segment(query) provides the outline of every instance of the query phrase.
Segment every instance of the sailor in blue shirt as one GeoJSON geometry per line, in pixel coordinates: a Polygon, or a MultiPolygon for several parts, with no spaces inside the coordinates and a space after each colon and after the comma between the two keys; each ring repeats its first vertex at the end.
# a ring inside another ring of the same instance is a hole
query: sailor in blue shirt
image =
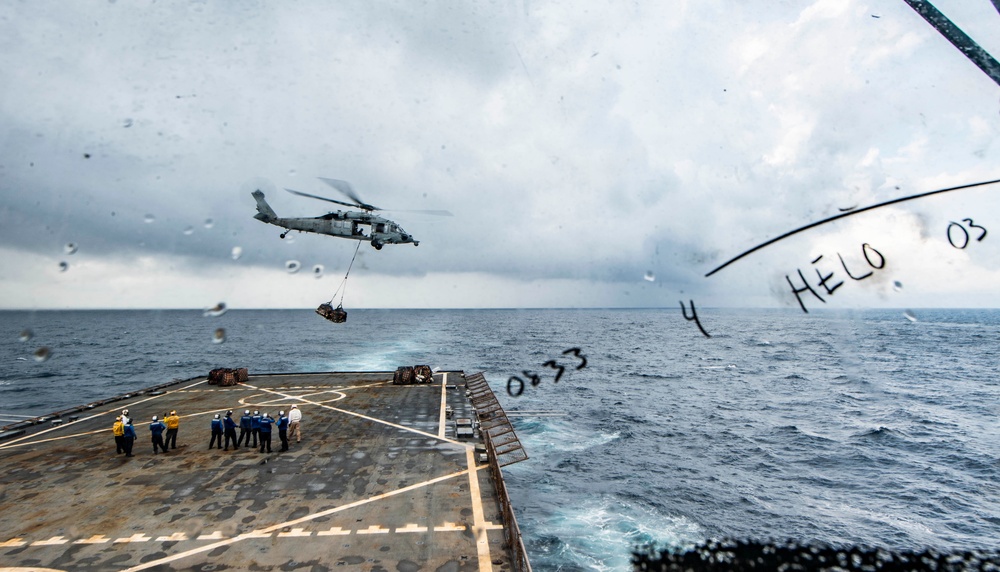
{"type": "Polygon", "coordinates": [[[123,446],[126,457],[132,457],[132,450],[136,436],[136,433],[130,419],[124,426],[124,433],[123,438],[124,442],[123,446]]]}
{"type": "Polygon", "coordinates": [[[225,433],[225,446],[224,450],[228,450],[231,441],[235,450],[238,449],[238,443],[235,429],[236,425],[232,418],[232,412],[231,410],[226,413],[225,419],[223,420],[225,433]]]}
{"type": "Polygon", "coordinates": [[[251,418],[249,410],[245,410],[243,416],[241,416],[239,425],[240,429],[240,434],[237,442],[237,446],[242,445],[249,446],[251,433],[251,418]]]}
{"type": "Polygon", "coordinates": [[[159,421],[157,416],[153,416],[149,428],[151,432],[152,443],[155,455],[160,448],[164,453],[168,453],[163,438],[163,433],[167,426],[161,421],[159,421]]]}
{"type": "Polygon", "coordinates": [[[258,439],[260,431],[260,422],[261,416],[256,409],[251,417],[251,431],[253,439],[253,447],[258,447],[258,439]]]}
{"type": "Polygon", "coordinates": [[[211,439],[209,449],[212,449],[217,442],[220,449],[222,448],[223,428],[223,424],[218,413],[216,414],[211,422],[211,439]]]}
{"type": "Polygon", "coordinates": [[[287,429],[290,421],[283,410],[279,412],[279,417],[277,421],[277,425],[279,432],[279,436],[282,445],[280,451],[288,451],[288,444],[287,429]]]}
{"type": "Polygon", "coordinates": [[[265,413],[260,420],[260,452],[264,454],[266,446],[267,453],[271,453],[271,425],[274,421],[265,413]]]}

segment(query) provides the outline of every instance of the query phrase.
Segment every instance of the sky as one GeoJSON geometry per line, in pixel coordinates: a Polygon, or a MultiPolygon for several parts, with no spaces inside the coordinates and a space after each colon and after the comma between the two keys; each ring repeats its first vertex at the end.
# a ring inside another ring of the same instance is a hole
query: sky
{"type": "MultiPolygon", "coordinates": [[[[673,307],[692,301],[700,307],[858,308],[873,307],[995,307],[1000,277],[1000,184],[986,185],[858,213],[781,240],[705,277],[711,270],[748,249],[806,224],[896,198],[1000,178],[1000,87],[901,0],[603,2],[599,1],[387,2],[4,1],[0,16],[0,308],[207,308],[222,302],[232,308],[309,308],[330,300],[341,285],[357,242],[295,232],[282,241],[279,228],[256,221],[252,190],[261,189],[279,217],[319,217],[337,206],[284,192],[285,188],[344,200],[318,177],[348,180],[363,200],[387,210],[421,245],[390,245],[378,251],[363,242],[343,294],[344,308],[673,307]],[[447,209],[454,217],[436,217],[390,210],[447,209]]],[[[935,0],[935,5],[996,58],[1000,55],[1000,14],[989,0],[935,0]]]]}

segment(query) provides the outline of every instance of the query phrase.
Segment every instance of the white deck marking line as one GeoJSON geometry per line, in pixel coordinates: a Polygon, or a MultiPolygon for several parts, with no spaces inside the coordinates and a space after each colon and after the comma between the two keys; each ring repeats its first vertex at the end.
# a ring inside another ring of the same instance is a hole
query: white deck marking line
{"type": "Polygon", "coordinates": [[[467,528],[463,525],[459,525],[452,522],[446,521],[440,526],[434,526],[434,532],[464,531],[467,528]]]}
{"type": "Polygon", "coordinates": [[[492,561],[488,539],[485,527],[485,521],[478,475],[474,453],[473,449],[469,448],[466,452],[467,461],[473,514],[473,530],[476,540],[480,572],[492,572],[492,561]]]}
{"type": "Polygon", "coordinates": [[[446,408],[447,372],[442,374],[441,395],[438,438],[445,438],[446,422],[446,408]]]}
{"type": "MultiPolygon", "coordinates": [[[[8,448],[15,444],[25,440],[32,439],[46,433],[70,426],[74,423],[57,426],[7,442],[0,446],[0,450],[8,448]]],[[[146,399],[127,404],[122,405],[123,409],[127,408],[180,391],[207,382],[207,379],[176,390],[166,392],[160,395],[153,396],[146,399]]],[[[117,407],[116,409],[105,411],[79,420],[75,423],[92,419],[118,411],[117,407]]]]}
{"type": "Polygon", "coordinates": [[[395,533],[418,533],[427,532],[428,528],[425,526],[420,526],[416,524],[410,523],[403,527],[399,527],[395,529],[395,533]]]}
{"type": "Polygon", "coordinates": [[[31,546],[38,546],[61,545],[65,544],[69,542],[69,540],[62,536],[54,536],[49,539],[33,542],[32,541],[31,546]]]}
{"type": "Polygon", "coordinates": [[[168,536],[161,536],[156,538],[156,542],[175,541],[184,541],[188,540],[188,536],[183,532],[176,532],[168,536]]]}
{"type": "Polygon", "coordinates": [[[0,547],[4,548],[9,547],[19,547],[23,546],[27,544],[21,537],[17,537],[8,540],[2,543],[0,543],[0,547]]]}
{"type": "Polygon", "coordinates": [[[365,529],[360,529],[355,532],[360,535],[377,534],[388,534],[391,530],[387,528],[382,528],[378,525],[372,525],[365,529]]]}
{"type": "Polygon", "coordinates": [[[219,547],[230,545],[248,538],[254,538],[267,537],[276,530],[314,520],[318,518],[363,505],[444,481],[466,474],[469,470],[463,470],[457,472],[432,479],[385,493],[315,513],[293,520],[276,524],[266,528],[246,533],[241,535],[152,561],[146,562],[125,570],[122,572],[136,572],[163,565],[190,556],[215,549],[219,547]]]}
{"type": "Polygon", "coordinates": [[[293,528],[288,532],[282,532],[278,533],[277,537],[308,537],[312,535],[312,531],[306,531],[302,528],[293,528]]]}
{"type": "MultiPolygon", "coordinates": [[[[443,441],[464,447],[472,451],[473,446],[468,444],[462,443],[412,428],[369,416],[316,402],[303,400],[302,403],[314,405],[334,411],[354,416],[375,422],[435,439],[440,439],[443,441]]],[[[283,395],[282,393],[264,388],[258,388],[261,390],[279,395],[283,395]]]]}
{"type": "Polygon", "coordinates": [[[196,540],[221,540],[225,538],[220,531],[214,531],[213,533],[206,535],[205,534],[198,536],[196,540]]]}
{"type": "Polygon", "coordinates": [[[109,538],[101,534],[96,534],[87,539],[82,539],[74,541],[74,544],[101,544],[110,542],[109,538]]]}
{"type": "MultiPolygon", "coordinates": [[[[10,446],[12,448],[30,445],[34,445],[61,440],[75,438],[88,435],[103,434],[111,429],[101,429],[92,431],[77,433],[35,441],[31,441],[10,446]]],[[[179,416],[181,418],[195,417],[227,411],[230,409],[224,408],[223,409],[213,410],[179,416]]],[[[34,434],[37,435],[41,434],[41,432],[34,434]]],[[[0,447],[1,450],[6,447],[0,447]]],[[[140,438],[137,436],[137,440],[140,438]]]]}
{"type": "Polygon", "coordinates": [[[350,530],[345,530],[338,526],[333,526],[329,530],[317,532],[317,536],[329,536],[333,535],[337,536],[342,535],[349,535],[353,532],[350,530]]]}
{"type": "Polygon", "coordinates": [[[152,539],[152,538],[141,533],[137,533],[129,537],[119,538],[114,541],[114,543],[121,543],[142,542],[146,542],[152,539]]]}

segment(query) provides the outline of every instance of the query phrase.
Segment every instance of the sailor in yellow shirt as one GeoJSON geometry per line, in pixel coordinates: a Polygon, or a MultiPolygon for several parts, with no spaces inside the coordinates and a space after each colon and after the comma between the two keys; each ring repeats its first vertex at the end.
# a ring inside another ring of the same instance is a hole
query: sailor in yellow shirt
{"type": "Polygon", "coordinates": [[[117,416],[112,428],[117,450],[116,454],[120,454],[124,452],[124,424],[123,424],[120,416],[117,416]]]}
{"type": "Polygon", "coordinates": [[[176,449],[176,439],[179,426],[179,417],[175,411],[171,411],[169,415],[164,420],[166,427],[166,435],[165,446],[171,449],[176,449]]]}

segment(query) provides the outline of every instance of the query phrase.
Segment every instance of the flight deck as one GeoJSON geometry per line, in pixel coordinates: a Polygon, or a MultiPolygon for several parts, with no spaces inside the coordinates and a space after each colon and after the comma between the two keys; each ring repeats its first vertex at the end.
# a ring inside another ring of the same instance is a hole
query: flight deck
{"type": "Polygon", "coordinates": [[[0,570],[23,568],[66,570],[261,570],[513,571],[530,570],[499,467],[527,458],[481,373],[467,378],[463,372],[438,372],[428,384],[395,385],[392,371],[250,375],[246,382],[227,387],[209,384],[206,378],[177,381],[5,428],[0,441],[0,570]],[[258,410],[275,418],[294,404],[302,411],[302,440],[283,453],[275,427],[269,453],[247,446],[229,450],[209,449],[211,419],[232,409],[237,424],[244,410],[258,410]],[[174,410],[181,419],[176,449],[154,455],[149,427],[152,418],[174,410]],[[111,425],[124,408],[129,410],[137,434],[131,459],[117,453],[111,425]]]}

